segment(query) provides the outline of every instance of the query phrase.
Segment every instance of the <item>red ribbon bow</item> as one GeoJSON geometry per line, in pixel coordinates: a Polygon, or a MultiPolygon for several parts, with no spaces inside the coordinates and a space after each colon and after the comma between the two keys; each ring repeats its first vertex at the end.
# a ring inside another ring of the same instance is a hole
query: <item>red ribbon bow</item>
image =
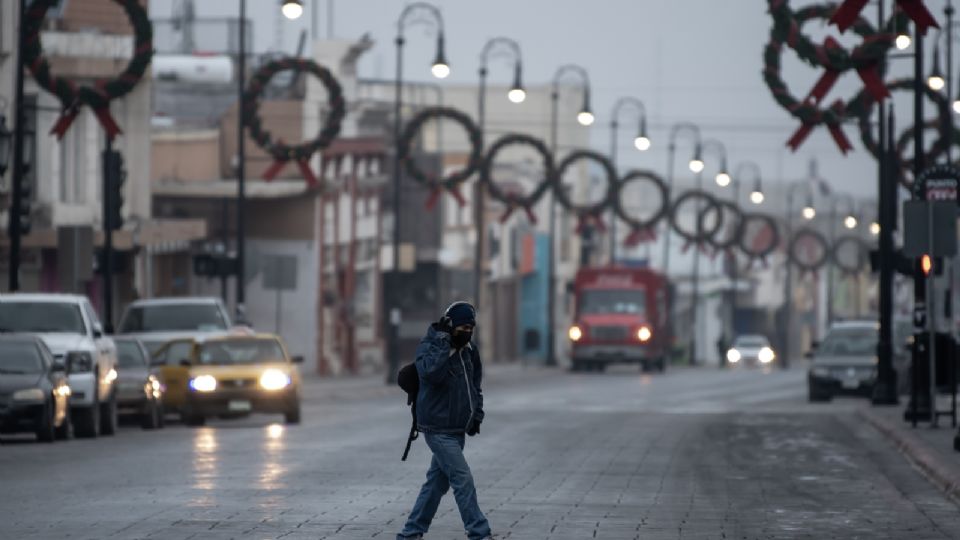
{"type": "Polygon", "coordinates": [[[656,232],[653,228],[644,228],[642,229],[635,229],[625,238],[624,243],[625,246],[630,247],[636,246],[646,242],[651,242],[655,241],[657,237],[656,232]]]}

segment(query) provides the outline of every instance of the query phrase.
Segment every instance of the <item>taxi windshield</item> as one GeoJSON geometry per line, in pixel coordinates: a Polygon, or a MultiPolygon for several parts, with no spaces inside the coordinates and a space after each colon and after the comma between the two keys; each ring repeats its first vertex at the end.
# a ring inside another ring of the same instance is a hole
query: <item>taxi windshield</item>
{"type": "Polygon", "coordinates": [[[260,339],[248,339],[222,340],[207,342],[200,346],[199,355],[200,364],[228,365],[233,364],[253,364],[271,362],[285,362],[284,352],[277,340],[272,338],[260,339]]]}

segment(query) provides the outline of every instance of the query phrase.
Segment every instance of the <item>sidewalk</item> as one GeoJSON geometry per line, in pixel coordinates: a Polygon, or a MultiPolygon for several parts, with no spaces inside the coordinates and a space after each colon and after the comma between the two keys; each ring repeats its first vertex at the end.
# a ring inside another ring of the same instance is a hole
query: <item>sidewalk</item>
{"type": "Polygon", "coordinates": [[[902,453],[926,476],[956,502],[960,503],[960,452],[954,451],[954,438],[957,433],[957,428],[951,427],[949,419],[941,419],[938,428],[932,428],[929,423],[918,423],[917,428],[913,428],[910,423],[903,421],[903,412],[906,406],[904,402],[897,406],[891,407],[872,407],[868,405],[858,409],[859,415],[892,441],[902,453]]]}

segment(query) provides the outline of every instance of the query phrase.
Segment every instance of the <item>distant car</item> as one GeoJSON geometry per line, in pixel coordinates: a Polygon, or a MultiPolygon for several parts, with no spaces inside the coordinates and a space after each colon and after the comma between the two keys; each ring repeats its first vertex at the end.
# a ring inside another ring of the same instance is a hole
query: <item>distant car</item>
{"type": "Polygon", "coordinates": [[[155,429],[163,427],[163,417],[164,413],[162,401],[163,387],[159,376],[151,366],[151,357],[143,345],[138,339],[120,336],[115,338],[118,354],[118,410],[121,415],[137,416],[143,429],[155,429]]]}
{"type": "Polygon", "coordinates": [[[301,357],[290,358],[281,339],[273,334],[238,334],[179,339],[170,342],[154,353],[154,361],[161,364],[161,379],[166,389],[163,400],[166,410],[179,412],[184,423],[191,425],[202,425],[208,417],[244,416],[254,412],[283,414],[286,423],[295,424],[300,422],[300,376],[296,364],[303,362],[301,357]]]}
{"type": "Polygon", "coordinates": [[[58,362],[66,366],[71,394],[70,398],[71,420],[77,437],[95,437],[99,435],[114,435],[117,427],[116,388],[116,348],[112,339],[105,334],[95,311],[87,298],[81,295],[42,293],[16,293],[0,295],[0,331],[33,333],[42,338],[58,362]]]}
{"type": "Polygon", "coordinates": [[[811,366],[808,373],[808,386],[809,402],[828,401],[833,397],[840,394],[871,395],[877,374],[877,345],[879,337],[879,327],[877,321],[847,321],[833,324],[813,354],[811,366]]]}
{"type": "Polygon", "coordinates": [[[743,335],[736,338],[732,346],[726,353],[726,359],[729,365],[770,365],[775,361],[776,355],[767,338],[761,335],[743,335]]]}
{"type": "Polygon", "coordinates": [[[204,297],[173,297],[140,300],[133,302],[125,309],[118,327],[118,333],[139,339],[151,354],[171,340],[215,335],[230,330],[232,323],[226,308],[220,299],[204,297]]]}
{"type": "Polygon", "coordinates": [[[67,382],[66,367],[61,363],[57,363],[49,350],[40,338],[29,334],[9,334],[0,336],[0,433],[33,432],[40,441],[51,442],[55,439],[68,439],[71,431],[69,409],[70,388],[67,382]]]}

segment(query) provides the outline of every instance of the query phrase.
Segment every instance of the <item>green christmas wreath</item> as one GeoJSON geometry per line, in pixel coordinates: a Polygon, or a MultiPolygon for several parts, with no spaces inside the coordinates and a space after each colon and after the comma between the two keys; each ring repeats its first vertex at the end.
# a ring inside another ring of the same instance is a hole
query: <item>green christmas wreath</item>
{"type": "Polygon", "coordinates": [[[72,81],[58,76],[53,73],[43,51],[40,36],[43,21],[49,8],[59,5],[60,0],[34,0],[24,13],[23,57],[25,66],[30,70],[40,87],[56,96],[61,103],[63,112],[51,131],[58,139],[62,137],[78,114],[82,106],[90,106],[111,140],[122,131],[112,117],[109,108],[110,102],[131,92],[144,75],[153,55],[153,29],[147,13],[138,0],[112,0],[124,9],[134,31],[134,52],[124,71],[114,79],[97,81],[93,86],[78,85],[72,81]]]}

